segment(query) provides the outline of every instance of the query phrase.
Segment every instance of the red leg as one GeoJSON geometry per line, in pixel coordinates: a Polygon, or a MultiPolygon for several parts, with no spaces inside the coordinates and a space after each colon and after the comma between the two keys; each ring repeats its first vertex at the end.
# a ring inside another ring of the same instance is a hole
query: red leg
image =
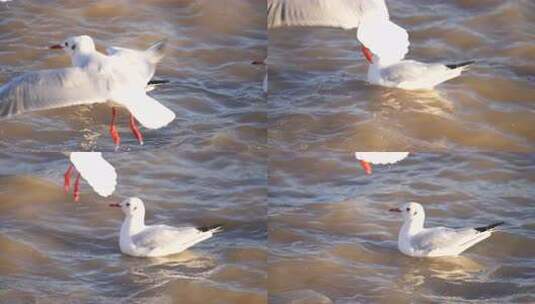
{"type": "Polygon", "coordinates": [[[367,60],[369,63],[373,63],[373,55],[371,51],[366,47],[365,46],[361,46],[361,50],[364,56],[367,60]]]}
{"type": "Polygon", "coordinates": [[[75,167],[71,164],[69,164],[69,166],[67,170],[64,174],[64,190],[67,194],[68,190],[69,192],[71,179],[72,172],[74,168],[75,167]]]}
{"type": "Polygon", "coordinates": [[[112,138],[114,142],[117,147],[120,145],[120,136],[117,129],[115,124],[116,122],[117,111],[115,107],[112,107],[112,119],[110,125],[110,133],[112,138]]]}
{"type": "Polygon", "coordinates": [[[360,163],[363,169],[367,175],[371,175],[372,173],[372,165],[369,163],[363,160],[360,160],[360,163]]]}
{"type": "Polygon", "coordinates": [[[131,113],[130,115],[130,127],[132,132],[140,144],[141,145],[143,145],[143,136],[138,127],[136,124],[136,122],[134,117],[131,113]]]}
{"type": "Polygon", "coordinates": [[[80,174],[79,172],[75,181],[73,195],[75,202],[78,202],[80,197],[80,174]]]}

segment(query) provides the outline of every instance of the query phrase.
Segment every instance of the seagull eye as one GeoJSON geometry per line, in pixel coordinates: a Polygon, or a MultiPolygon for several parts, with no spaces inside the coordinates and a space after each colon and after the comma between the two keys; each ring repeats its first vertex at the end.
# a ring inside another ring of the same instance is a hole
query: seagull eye
{"type": "Polygon", "coordinates": [[[71,49],[74,50],[76,49],[76,45],[72,45],[71,49]]]}
{"type": "Polygon", "coordinates": [[[410,211],[410,208],[406,208],[406,211],[410,211]]]}
{"type": "Polygon", "coordinates": [[[65,42],[65,46],[68,46],[68,42],[65,42]]]}
{"type": "Polygon", "coordinates": [[[129,207],[130,205],[130,203],[127,203],[126,206],[129,207]]]}

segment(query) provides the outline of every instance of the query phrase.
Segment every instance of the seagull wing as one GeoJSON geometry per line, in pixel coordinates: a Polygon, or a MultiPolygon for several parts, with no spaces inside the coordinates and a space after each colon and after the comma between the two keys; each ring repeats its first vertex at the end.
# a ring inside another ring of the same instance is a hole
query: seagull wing
{"type": "Polygon", "coordinates": [[[142,247],[151,250],[159,248],[165,248],[170,247],[175,248],[188,246],[206,238],[208,232],[203,232],[193,227],[188,227],[178,228],[165,225],[155,225],[153,226],[149,226],[139,233],[134,235],[132,238],[132,242],[138,247],[142,247]]]}
{"type": "Polygon", "coordinates": [[[480,232],[472,228],[454,229],[442,227],[438,227],[434,228],[428,228],[414,236],[411,240],[411,244],[415,249],[430,253],[437,252],[455,254],[459,253],[478,242],[490,236],[490,232],[480,232]]]}
{"type": "Polygon", "coordinates": [[[94,71],[86,70],[76,67],[62,69],[46,70],[34,72],[30,72],[17,77],[0,87],[0,118],[4,118],[30,111],[44,110],[85,104],[102,103],[108,101],[110,94],[110,90],[114,82],[112,78],[94,71]]]}
{"type": "Polygon", "coordinates": [[[402,160],[408,156],[410,152],[355,152],[355,156],[357,160],[363,160],[370,163],[375,164],[391,164],[396,163],[402,160]]]}
{"type": "Polygon", "coordinates": [[[405,29],[394,23],[388,19],[378,18],[372,15],[367,15],[363,19],[357,31],[357,37],[360,42],[369,49],[375,55],[380,58],[382,64],[386,65],[398,62],[402,60],[408,52],[410,43],[408,33],[405,29]]]}
{"type": "Polygon", "coordinates": [[[98,194],[104,197],[110,196],[115,190],[117,182],[117,176],[115,168],[107,161],[102,156],[101,152],[72,152],[70,155],[70,159],[76,169],[81,175],[98,194]]]}
{"type": "Polygon", "coordinates": [[[167,44],[167,40],[163,39],[153,44],[146,50],[137,50],[119,47],[111,47],[106,50],[112,61],[119,65],[121,68],[137,74],[147,83],[154,75],[157,63],[163,58],[167,44]]]}
{"type": "Polygon", "coordinates": [[[113,99],[127,108],[130,112],[145,128],[156,129],[166,126],[176,118],[175,113],[155,99],[149,96],[142,90],[135,90],[127,91],[123,90],[122,93],[115,95],[113,99]]]}
{"type": "Polygon", "coordinates": [[[362,17],[369,14],[384,20],[388,20],[388,11],[384,0],[268,0],[268,28],[272,28],[284,26],[320,26],[337,27],[345,29],[350,29],[358,27],[362,17]]]}

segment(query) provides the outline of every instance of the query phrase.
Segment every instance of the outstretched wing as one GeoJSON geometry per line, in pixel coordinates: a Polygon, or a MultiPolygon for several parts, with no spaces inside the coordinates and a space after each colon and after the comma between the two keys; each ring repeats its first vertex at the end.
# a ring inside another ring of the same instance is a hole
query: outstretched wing
{"type": "Polygon", "coordinates": [[[4,118],[30,111],[34,111],[58,108],[84,104],[103,103],[108,101],[113,83],[113,79],[109,76],[93,71],[89,71],[75,67],[72,68],[45,70],[27,73],[13,79],[9,82],[0,87],[0,118],[4,118]]]}
{"type": "Polygon", "coordinates": [[[115,190],[117,182],[117,176],[115,168],[103,158],[101,152],[72,152],[70,155],[70,159],[76,169],[81,175],[98,194],[104,197],[111,195],[115,190]]]}
{"type": "Polygon", "coordinates": [[[268,0],[268,27],[272,28],[284,26],[320,26],[337,27],[345,29],[350,29],[358,27],[362,17],[369,14],[384,20],[388,20],[388,11],[384,0],[268,0]]]}

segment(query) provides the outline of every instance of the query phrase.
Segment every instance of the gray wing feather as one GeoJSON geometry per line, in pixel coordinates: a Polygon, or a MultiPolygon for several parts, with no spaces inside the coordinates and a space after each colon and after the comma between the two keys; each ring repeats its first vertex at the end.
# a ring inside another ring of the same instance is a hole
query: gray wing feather
{"type": "Polygon", "coordinates": [[[363,15],[365,13],[374,13],[385,19],[388,19],[388,12],[384,0],[281,0],[268,0],[268,27],[273,28],[283,26],[322,26],[337,27],[347,29],[357,28],[363,15]]]}
{"type": "Polygon", "coordinates": [[[427,252],[448,247],[455,246],[453,247],[459,246],[476,237],[478,233],[476,230],[468,228],[460,229],[454,229],[442,227],[433,228],[427,229],[414,237],[411,242],[414,247],[427,252]]]}
{"type": "Polygon", "coordinates": [[[95,71],[89,71],[74,67],[70,68],[38,71],[24,74],[15,78],[6,84],[0,87],[0,118],[4,118],[30,111],[44,110],[85,104],[102,103],[108,101],[113,84],[113,79],[95,71]]]}
{"type": "Polygon", "coordinates": [[[411,60],[407,60],[400,63],[391,66],[387,68],[382,70],[382,76],[384,79],[394,83],[410,82],[415,81],[420,81],[427,75],[434,75],[439,72],[442,72],[445,68],[445,66],[440,64],[428,64],[415,61],[411,60]]]}
{"type": "Polygon", "coordinates": [[[155,225],[133,236],[132,239],[133,243],[138,247],[155,248],[161,247],[169,245],[185,244],[200,236],[203,233],[194,227],[177,228],[164,225],[155,225]]]}

